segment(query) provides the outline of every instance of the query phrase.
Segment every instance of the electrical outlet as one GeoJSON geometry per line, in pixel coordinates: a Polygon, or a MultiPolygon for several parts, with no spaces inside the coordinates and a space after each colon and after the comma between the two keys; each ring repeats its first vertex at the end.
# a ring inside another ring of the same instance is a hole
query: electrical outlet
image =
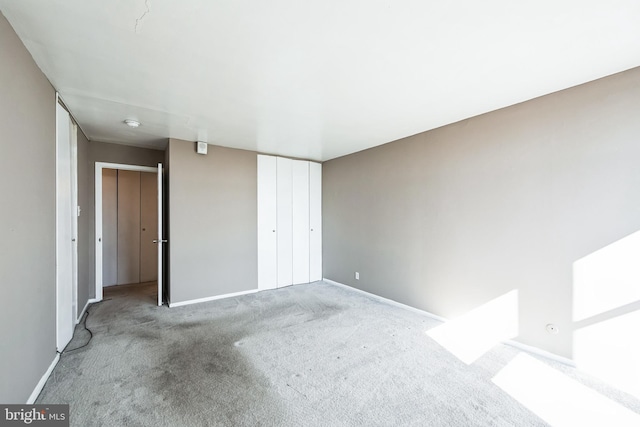
{"type": "Polygon", "coordinates": [[[360,279],[359,274],[359,272],[355,272],[355,279],[358,280],[360,279]]]}

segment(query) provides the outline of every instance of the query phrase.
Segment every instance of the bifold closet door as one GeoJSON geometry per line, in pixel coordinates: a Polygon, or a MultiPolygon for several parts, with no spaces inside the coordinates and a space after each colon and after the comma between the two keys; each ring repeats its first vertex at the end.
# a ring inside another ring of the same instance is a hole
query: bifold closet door
{"type": "Polygon", "coordinates": [[[292,168],[292,266],[293,284],[309,283],[310,252],[309,203],[309,161],[292,161],[292,168]]]}
{"type": "Polygon", "coordinates": [[[140,283],[140,172],[136,171],[118,170],[118,221],[117,246],[118,284],[140,283]]]}
{"type": "Polygon", "coordinates": [[[309,238],[309,281],[314,282],[322,279],[322,164],[309,161],[309,227],[310,231],[309,238]]]}
{"type": "Polygon", "coordinates": [[[258,289],[268,289],[322,280],[322,214],[321,191],[322,168],[320,163],[287,159],[274,156],[258,155],[258,289]]]}
{"type": "Polygon", "coordinates": [[[270,156],[258,155],[257,164],[257,171],[258,179],[257,183],[258,203],[258,289],[272,289],[277,287],[277,203],[276,199],[277,195],[277,166],[276,157],[270,156]]]}
{"type": "Polygon", "coordinates": [[[276,200],[277,210],[277,225],[276,229],[277,239],[277,287],[292,285],[293,281],[293,252],[292,243],[293,239],[292,220],[292,168],[293,160],[277,157],[277,180],[276,184],[277,188],[276,200]]]}

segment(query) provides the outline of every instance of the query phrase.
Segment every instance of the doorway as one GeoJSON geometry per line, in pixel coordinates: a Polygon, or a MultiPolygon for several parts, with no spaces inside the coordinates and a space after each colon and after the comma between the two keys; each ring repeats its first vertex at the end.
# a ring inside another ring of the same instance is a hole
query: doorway
{"type": "Polygon", "coordinates": [[[148,290],[150,282],[155,286],[158,305],[163,303],[162,280],[162,238],[162,165],[152,167],[96,162],[95,176],[96,236],[96,263],[95,276],[97,300],[102,300],[105,289],[113,290],[116,285],[124,285],[128,288],[145,285],[148,290]]]}
{"type": "Polygon", "coordinates": [[[103,229],[102,239],[103,257],[103,288],[118,285],[132,285],[157,281],[158,272],[156,246],[153,242],[157,236],[158,227],[157,178],[155,173],[104,168],[102,177],[103,181],[103,229]]]}

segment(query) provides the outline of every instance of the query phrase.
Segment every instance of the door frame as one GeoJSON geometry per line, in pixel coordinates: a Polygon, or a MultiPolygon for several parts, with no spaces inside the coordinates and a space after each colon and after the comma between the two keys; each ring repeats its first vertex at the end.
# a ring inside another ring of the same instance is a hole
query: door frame
{"type": "Polygon", "coordinates": [[[103,169],[112,169],[134,171],[157,173],[159,168],[154,167],[136,165],[102,162],[95,162],[95,225],[94,229],[95,233],[95,298],[98,302],[103,300],[103,278],[102,227],[103,223],[102,219],[103,215],[102,208],[102,173],[103,169]]]}

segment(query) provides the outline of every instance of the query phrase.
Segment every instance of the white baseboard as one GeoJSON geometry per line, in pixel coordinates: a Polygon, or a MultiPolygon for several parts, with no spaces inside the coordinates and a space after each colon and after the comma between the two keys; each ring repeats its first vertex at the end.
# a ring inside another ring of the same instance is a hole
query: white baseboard
{"type": "Polygon", "coordinates": [[[169,303],[169,307],[172,308],[187,305],[205,302],[221,299],[234,297],[254,293],[260,291],[258,288],[250,290],[232,293],[214,296],[197,299],[190,300],[177,302],[173,303],[169,303]]]}
{"type": "Polygon", "coordinates": [[[537,355],[548,359],[553,360],[566,365],[576,368],[576,363],[572,360],[568,358],[561,356],[555,354],[539,348],[521,343],[516,341],[511,340],[502,341],[504,344],[518,349],[523,351],[537,355]]]}
{"type": "MultiPolygon", "coordinates": [[[[364,294],[375,299],[421,314],[442,322],[446,322],[447,319],[429,312],[389,299],[337,282],[329,279],[323,278],[323,281],[341,287],[347,288],[353,291],[364,294]]],[[[503,341],[504,344],[545,358],[559,362],[572,367],[576,367],[576,363],[572,360],[533,346],[528,345],[512,340],[503,341]]]]}
{"type": "Polygon", "coordinates": [[[77,325],[81,320],[85,313],[87,309],[90,304],[98,302],[98,300],[94,298],[90,298],[92,299],[88,299],[88,300],[84,307],[82,311],[76,320],[75,324],[77,325]]]}
{"type": "Polygon", "coordinates": [[[446,322],[447,319],[424,310],[401,303],[394,300],[388,299],[375,294],[371,293],[325,278],[323,281],[337,286],[346,288],[353,291],[366,295],[370,297],[389,304],[411,311],[421,314],[442,322],[446,322]]]}
{"type": "Polygon", "coordinates": [[[55,357],[51,364],[38,383],[30,396],[25,404],[33,404],[37,398],[44,387],[45,384],[58,362],[60,358],[60,354],[56,353],[55,357]]]}

